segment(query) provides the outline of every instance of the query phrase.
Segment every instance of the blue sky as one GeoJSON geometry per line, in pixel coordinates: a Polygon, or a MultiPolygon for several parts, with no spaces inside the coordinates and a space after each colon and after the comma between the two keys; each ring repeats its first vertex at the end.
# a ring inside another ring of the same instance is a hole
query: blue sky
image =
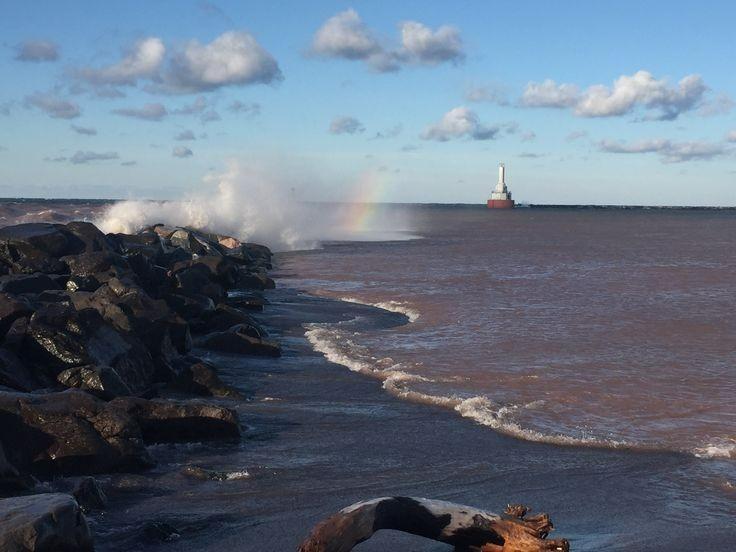
{"type": "Polygon", "coordinates": [[[427,202],[483,202],[494,183],[498,161],[507,163],[509,184],[518,200],[541,203],[736,205],[736,75],[734,68],[736,4],[729,2],[399,2],[252,2],[240,1],[100,2],[18,2],[4,1],[0,38],[0,196],[59,197],[172,198],[201,187],[206,174],[222,170],[230,159],[258,167],[301,198],[427,202]]]}

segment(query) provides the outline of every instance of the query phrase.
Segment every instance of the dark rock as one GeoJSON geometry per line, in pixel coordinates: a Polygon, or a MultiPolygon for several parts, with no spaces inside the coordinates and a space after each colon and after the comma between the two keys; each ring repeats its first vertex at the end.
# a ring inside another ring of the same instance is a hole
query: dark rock
{"type": "Polygon", "coordinates": [[[89,365],[112,367],[133,394],[143,393],[153,382],[156,368],[152,358],[142,342],[134,334],[123,334],[117,331],[95,310],[87,308],[79,311],[61,304],[48,304],[34,313],[31,318],[23,345],[22,358],[38,362],[54,376],[68,368],[89,365]]]}
{"type": "Polygon", "coordinates": [[[259,312],[259,311],[263,311],[264,306],[269,304],[265,298],[257,294],[253,293],[249,294],[239,293],[227,298],[227,304],[233,307],[240,309],[259,312]]]}
{"type": "Polygon", "coordinates": [[[99,483],[92,477],[83,477],[76,485],[72,493],[75,498],[84,511],[103,510],[107,507],[107,496],[99,483]]]}
{"type": "Polygon", "coordinates": [[[255,324],[255,321],[247,314],[231,306],[222,303],[217,305],[214,311],[202,316],[199,320],[191,321],[190,325],[193,332],[198,333],[218,331],[223,331],[239,324],[255,324]]]}
{"type": "Polygon", "coordinates": [[[38,301],[44,303],[66,303],[71,306],[71,300],[69,295],[66,290],[46,290],[35,296],[38,301]]]}
{"type": "Polygon", "coordinates": [[[208,297],[198,294],[185,295],[177,293],[170,293],[164,296],[164,299],[169,306],[171,308],[186,320],[198,319],[206,316],[213,312],[215,308],[214,302],[208,297]]]}
{"type": "Polygon", "coordinates": [[[70,245],[70,251],[66,254],[76,254],[84,252],[110,251],[111,247],[105,235],[92,223],[80,221],[74,221],[65,225],[66,233],[71,234],[70,245]]]}
{"type": "Polygon", "coordinates": [[[239,398],[241,395],[238,391],[224,384],[219,378],[214,368],[209,364],[199,359],[192,357],[183,357],[176,362],[177,374],[172,383],[172,387],[179,390],[197,395],[206,396],[239,398]]]}
{"type": "Polygon", "coordinates": [[[153,232],[145,232],[133,235],[127,234],[118,234],[108,235],[108,239],[114,243],[121,254],[128,255],[136,253],[140,253],[150,259],[155,259],[163,253],[163,245],[159,236],[153,232]]]}
{"type": "Polygon", "coordinates": [[[50,493],[0,499],[0,549],[4,552],[77,552],[93,550],[93,540],[85,518],[76,500],[70,495],[59,493],[50,493]]]}
{"type": "Polygon", "coordinates": [[[275,343],[261,338],[254,334],[258,333],[257,327],[247,325],[243,324],[224,332],[214,332],[206,335],[196,341],[197,345],[204,348],[232,354],[247,354],[261,356],[268,356],[277,357],[281,356],[281,351],[279,345],[275,343]]]}
{"type": "Polygon", "coordinates": [[[20,350],[24,342],[27,331],[29,319],[24,317],[15,320],[7,331],[4,337],[3,346],[8,349],[16,352],[20,350]]]}
{"type": "Polygon", "coordinates": [[[10,327],[15,320],[21,317],[28,317],[33,312],[33,308],[27,299],[20,297],[15,297],[6,293],[0,293],[0,340],[4,337],[10,327]]]}
{"type": "Polygon", "coordinates": [[[114,368],[107,366],[81,366],[67,369],[61,372],[57,377],[57,381],[65,387],[82,389],[104,399],[111,399],[115,397],[131,395],[131,390],[125,382],[118,374],[114,368]]]}
{"type": "Polygon", "coordinates": [[[11,272],[20,273],[31,273],[36,272],[53,273],[66,272],[66,265],[57,258],[63,256],[69,245],[68,235],[64,231],[61,225],[42,223],[29,223],[0,228],[0,262],[11,268],[11,272]]]}
{"type": "Polygon", "coordinates": [[[42,386],[29,368],[25,366],[17,356],[11,351],[4,348],[0,348],[0,385],[19,391],[29,392],[42,386]]]}
{"type": "MultiPolygon", "coordinates": [[[[29,476],[20,474],[16,468],[8,461],[5,455],[2,443],[0,443],[0,495],[7,493],[13,494],[20,492],[31,490],[35,485],[35,480],[29,476]]],[[[0,526],[2,525],[2,517],[0,511],[0,526]]],[[[0,532],[3,530],[0,528],[0,532]]]]}
{"type": "Polygon", "coordinates": [[[32,274],[13,274],[0,277],[0,291],[13,294],[36,293],[40,293],[46,290],[54,290],[63,289],[60,284],[46,274],[38,273],[32,274]]]}
{"type": "Polygon", "coordinates": [[[235,282],[235,286],[240,289],[254,289],[258,290],[273,289],[275,288],[275,284],[273,280],[263,274],[257,273],[251,273],[249,270],[241,268],[237,273],[237,277],[235,282]]]}
{"type": "Polygon", "coordinates": [[[237,438],[240,434],[237,415],[233,410],[210,404],[193,401],[181,402],[160,399],[148,400],[130,397],[124,397],[111,400],[110,406],[122,410],[135,419],[140,426],[144,440],[151,443],[213,440],[237,438]]]}
{"type": "Polygon", "coordinates": [[[63,257],[62,260],[67,263],[70,273],[75,276],[91,276],[99,273],[108,271],[113,267],[117,267],[121,269],[126,270],[130,268],[127,260],[122,256],[110,251],[92,251],[63,257]]]}
{"type": "Polygon", "coordinates": [[[101,284],[94,276],[71,276],[66,283],[66,288],[69,292],[84,291],[92,292],[99,288],[101,284]]]}
{"type": "Polygon", "coordinates": [[[171,525],[165,522],[155,521],[150,521],[145,523],[142,530],[144,538],[150,541],[161,542],[170,542],[178,539],[180,536],[177,529],[171,525]]]}
{"type": "Polygon", "coordinates": [[[187,268],[200,265],[205,267],[209,272],[209,278],[217,282],[226,287],[231,287],[235,285],[238,273],[238,268],[234,261],[222,256],[202,255],[190,260],[178,262],[172,266],[172,273],[176,273],[187,268]]]}
{"type": "Polygon", "coordinates": [[[197,264],[180,270],[174,274],[174,278],[177,289],[182,291],[187,295],[199,294],[204,295],[212,299],[213,301],[218,302],[225,297],[225,291],[221,285],[213,281],[210,277],[210,270],[204,265],[197,264]]]}
{"type": "Polygon", "coordinates": [[[153,463],[144,446],[140,428],[134,419],[123,410],[115,408],[83,391],[72,389],[60,393],[34,394],[0,392],[0,441],[3,445],[9,461],[20,471],[46,475],[51,474],[93,473],[149,467],[153,463]]]}

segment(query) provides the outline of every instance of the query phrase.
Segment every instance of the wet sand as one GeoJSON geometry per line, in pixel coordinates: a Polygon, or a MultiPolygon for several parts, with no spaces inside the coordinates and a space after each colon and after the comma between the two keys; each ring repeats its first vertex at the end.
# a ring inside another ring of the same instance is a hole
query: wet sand
{"type": "MultiPolygon", "coordinates": [[[[374,328],[387,328],[408,322],[404,316],[365,306],[308,297],[286,288],[269,293],[272,304],[262,318],[284,345],[284,357],[275,361],[232,356],[209,357],[219,365],[222,378],[251,396],[236,407],[247,429],[240,444],[153,447],[159,466],[151,473],[107,477],[111,505],[106,514],[92,517],[99,550],[293,551],[315,522],[358,500],[385,495],[410,495],[449,500],[499,512],[508,502],[520,502],[549,513],[558,529],[553,535],[570,539],[574,551],[622,550],[731,551],[736,540],[736,497],[732,491],[690,477],[698,459],[685,454],[618,451],[536,444],[503,436],[435,407],[400,401],[385,393],[376,380],[355,374],[313,352],[303,335],[302,323],[341,320],[360,315],[374,328]],[[181,468],[189,463],[221,471],[248,471],[251,477],[229,481],[198,481],[180,475],[181,468]],[[144,535],[143,526],[154,519],[175,526],[180,536],[166,543],[144,535]]],[[[418,538],[385,531],[357,548],[362,551],[442,551],[450,548],[418,538]]]]}

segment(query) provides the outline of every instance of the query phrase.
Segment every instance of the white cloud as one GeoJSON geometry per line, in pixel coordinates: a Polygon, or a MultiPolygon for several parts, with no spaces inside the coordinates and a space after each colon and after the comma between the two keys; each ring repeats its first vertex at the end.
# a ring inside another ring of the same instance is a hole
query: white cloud
{"type": "Polygon", "coordinates": [[[412,64],[435,65],[445,62],[458,62],[464,58],[459,30],[454,27],[444,25],[435,30],[415,21],[403,22],[400,28],[400,47],[392,48],[382,44],[365,24],[355,10],[349,9],[330,18],[318,29],[313,38],[310,50],[313,55],[365,62],[370,68],[378,72],[391,72],[399,70],[403,64],[412,64]]]}
{"type": "Polygon", "coordinates": [[[351,8],[328,19],[316,33],[312,43],[312,52],[325,56],[357,60],[364,60],[383,51],[381,45],[362,21],[356,11],[351,8]]]}
{"type": "Polygon", "coordinates": [[[463,45],[459,30],[454,27],[445,25],[441,26],[435,31],[418,22],[410,21],[401,24],[401,39],[404,52],[411,61],[433,65],[448,61],[457,62],[464,59],[463,45]]]}
{"type": "Polygon", "coordinates": [[[547,79],[541,83],[529,82],[526,87],[520,101],[521,105],[528,107],[545,107],[560,108],[569,107],[575,105],[578,100],[579,90],[577,86],[572,84],[558,84],[551,79],[547,79]]]}
{"type": "Polygon", "coordinates": [[[623,75],[615,80],[612,87],[600,84],[593,85],[581,92],[577,85],[568,83],[558,84],[549,78],[541,83],[529,82],[520,99],[521,106],[532,107],[573,108],[575,115],[583,117],[606,117],[626,115],[640,107],[657,113],[646,118],[661,120],[674,120],[682,113],[692,110],[701,104],[708,89],[699,75],[689,75],[680,80],[676,86],[671,86],[666,79],[657,79],[647,71],[640,70],[632,75],[623,75]]]}
{"type": "Polygon", "coordinates": [[[658,153],[664,163],[673,163],[697,160],[709,160],[731,152],[724,144],[701,141],[675,142],[667,139],[650,139],[631,143],[609,140],[604,140],[598,143],[600,151],[611,153],[627,154],[658,153]]]}
{"type": "Polygon", "coordinates": [[[427,128],[420,136],[422,139],[439,141],[444,142],[452,139],[465,137],[475,140],[484,140],[493,139],[499,131],[499,127],[488,127],[480,123],[476,114],[471,110],[464,106],[460,106],[452,109],[445,114],[438,123],[427,128]]]}
{"type": "Polygon", "coordinates": [[[193,156],[192,150],[186,147],[182,146],[176,146],[172,152],[172,156],[179,158],[185,158],[193,156]]]}
{"type": "Polygon", "coordinates": [[[699,115],[706,117],[729,114],[736,104],[736,103],[727,93],[721,93],[709,100],[704,101],[698,111],[699,115]]]}
{"type": "Polygon", "coordinates": [[[251,34],[243,31],[230,31],[224,33],[208,44],[202,44],[195,40],[191,41],[179,52],[174,55],[169,68],[163,75],[164,91],[177,92],[198,92],[212,90],[226,86],[259,83],[267,84],[283,78],[278,64],[271,54],[264,49],[251,34]]]}
{"type": "Polygon", "coordinates": [[[58,45],[53,42],[45,40],[28,40],[21,43],[16,46],[16,54],[15,59],[20,61],[31,62],[35,62],[56,61],[59,57],[59,50],[58,45]]]}
{"type": "Polygon", "coordinates": [[[204,96],[198,96],[194,102],[177,109],[173,110],[174,114],[188,115],[193,114],[200,114],[207,108],[209,104],[204,96]]]}
{"type": "Polygon", "coordinates": [[[119,157],[118,153],[114,152],[108,152],[100,153],[89,151],[78,151],[68,160],[73,164],[85,164],[93,161],[118,159],[119,157]]]}
{"type": "Polygon", "coordinates": [[[76,76],[94,85],[135,85],[140,78],[155,78],[164,59],[166,51],[165,45],[161,39],[156,37],[149,37],[137,41],[125,54],[119,62],[102,68],[81,68],[73,72],[76,76]]]}
{"type": "Polygon", "coordinates": [[[736,143],[736,130],[733,130],[728,133],[726,137],[726,141],[736,143]]]}
{"type": "Polygon", "coordinates": [[[485,86],[472,86],[467,89],[465,95],[466,100],[473,102],[484,102],[493,103],[501,106],[505,106],[509,105],[508,94],[504,88],[499,85],[489,85],[485,86]]]}
{"type": "Polygon", "coordinates": [[[83,127],[72,124],[71,129],[75,131],[77,134],[86,135],[90,136],[97,135],[97,131],[95,128],[89,127],[83,127]]]}
{"type": "Polygon", "coordinates": [[[38,93],[30,95],[25,98],[25,105],[28,107],[35,107],[43,111],[52,118],[71,119],[81,116],[81,110],[77,104],[61,98],[52,93],[38,93]]]}
{"type": "Polygon", "coordinates": [[[334,118],[329,127],[329,132],[333,134],[351,134],[362,133],[365,129],[361,122],[353,117],[344,116],[334,118]]]}
{"type": "Polygon", "coordinates": [[[168,115],[166,107],[159,103],[149,103],[140,108],[122,108],[113,110],[112,113],[128,117],[151,121],[160,121],[168,115]]]}

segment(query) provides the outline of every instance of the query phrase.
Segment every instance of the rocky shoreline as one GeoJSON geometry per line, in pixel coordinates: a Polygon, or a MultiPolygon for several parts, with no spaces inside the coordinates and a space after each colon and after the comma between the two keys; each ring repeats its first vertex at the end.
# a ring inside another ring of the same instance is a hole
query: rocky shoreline
{"type": "MultiPolygon", "coordinates": [[[[92,550],[95,541],[83,512],[105,509],[105,491],[92,474],[149,470],[155,463],[145,446],[160,443],[240,439],[241,429],[237,414],[226,402],[239,399],[239,392],[221,381],[214,366],[191,354],[192,347],[225,353],[277,357],[282,351],[248,312],[264,310],[263,290],[275,287],[267,273],[271,266],[271,251],[265,247],[191,229],[154,225],[135,234],[104,234],[90,222],[72,222],[67,224],[29,223],[0,228],[0,547],[3,551],[92,550]]],[[[203,469],[191,477],[211,477],[203,469]]]]}

